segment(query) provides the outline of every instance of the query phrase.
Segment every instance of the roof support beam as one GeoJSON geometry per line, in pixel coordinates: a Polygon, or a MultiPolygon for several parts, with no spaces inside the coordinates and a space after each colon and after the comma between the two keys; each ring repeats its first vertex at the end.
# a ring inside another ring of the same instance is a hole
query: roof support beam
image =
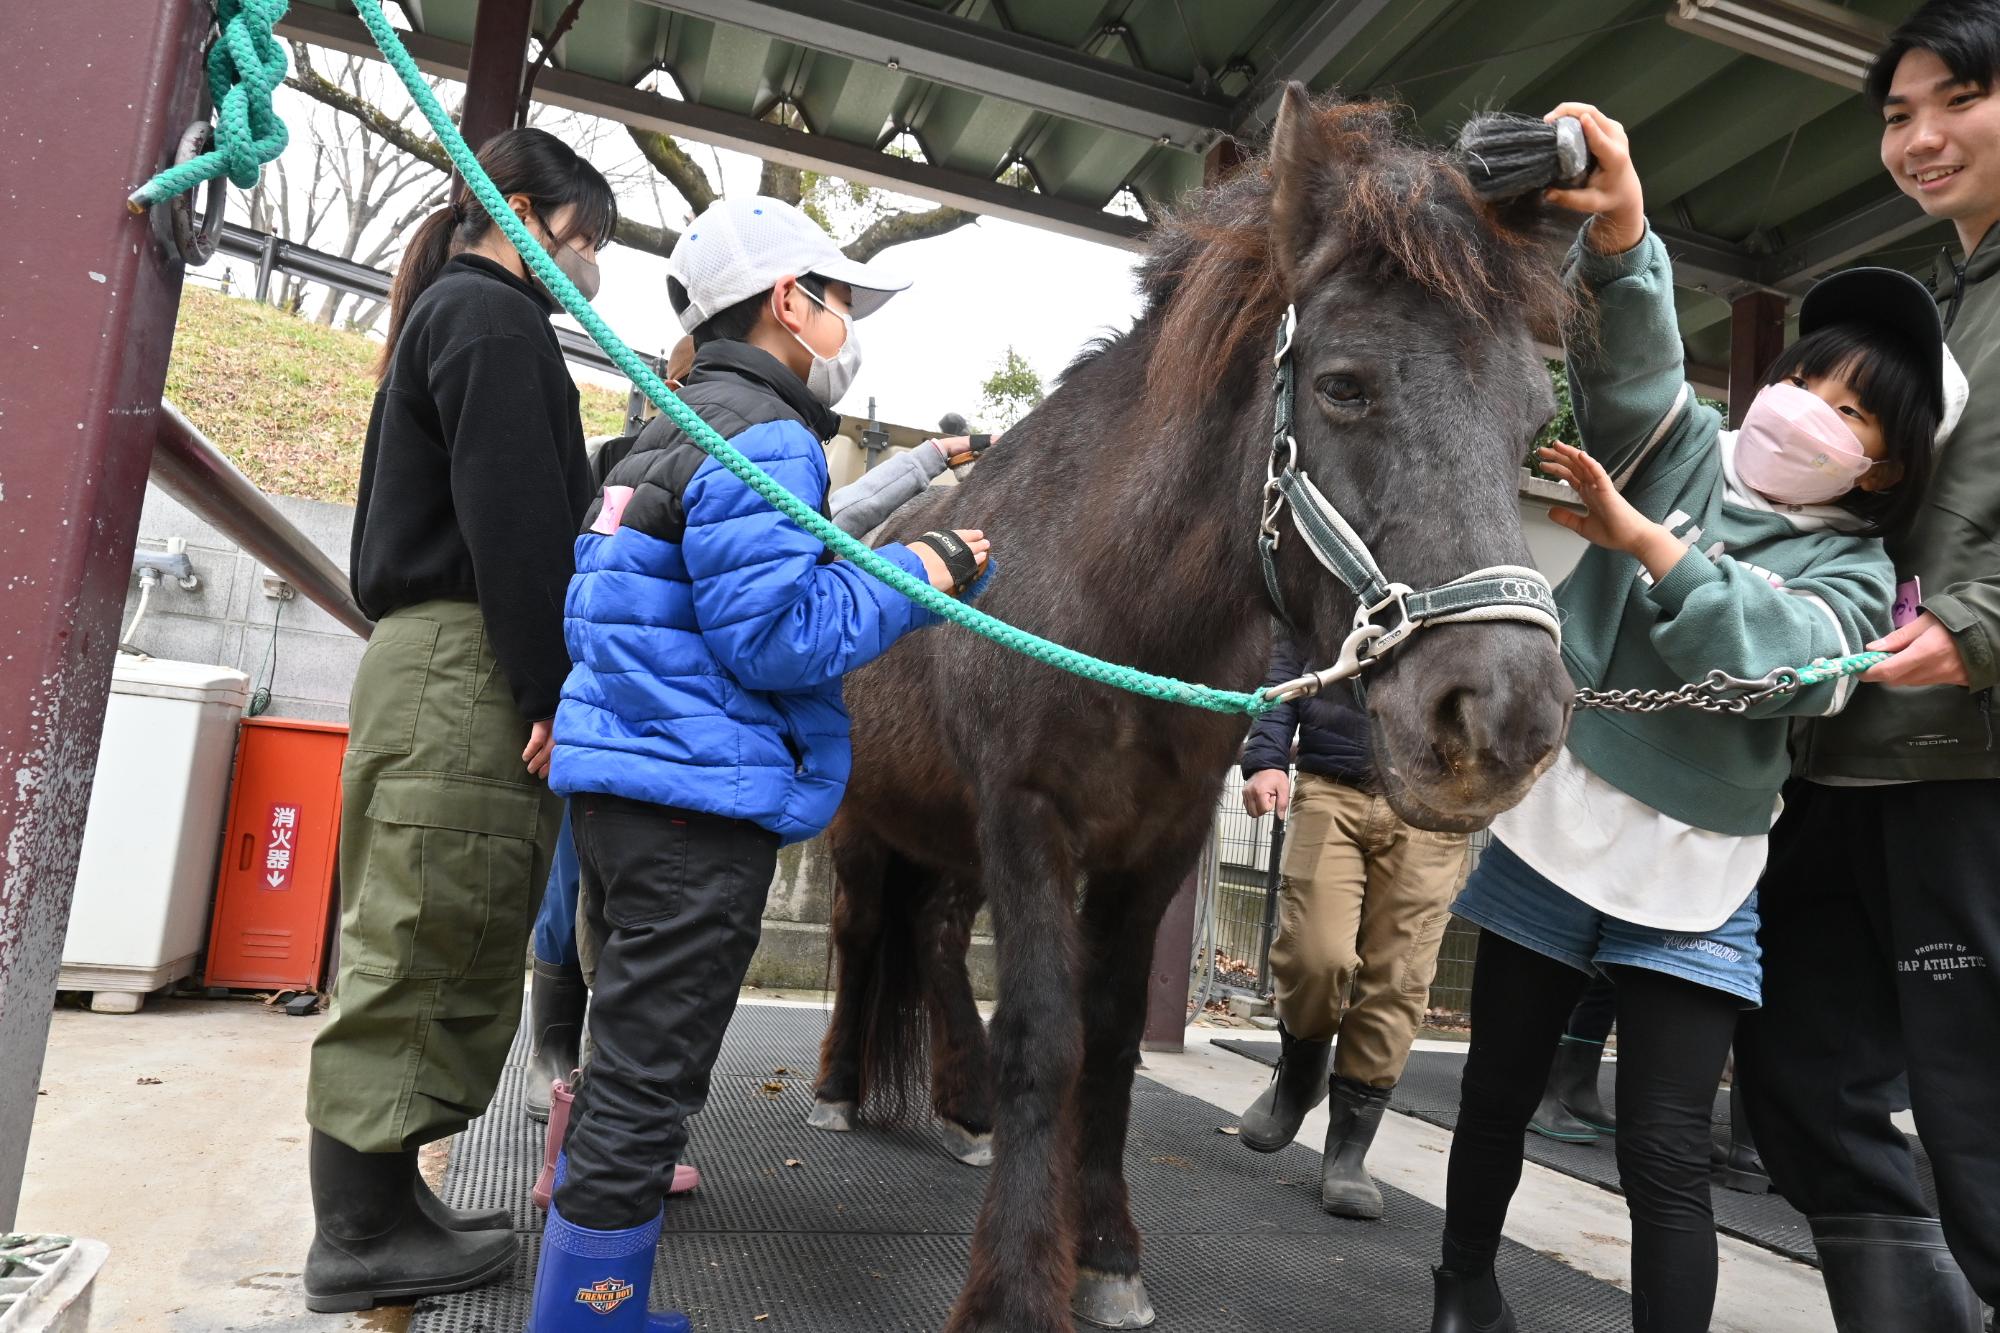
{"type": "MultiPolygon", "coordinates": [[[[556,68],[546,68],[536,82],[536,101],[657,132],[688,138],[791,166],[828,173],[849,181],[916,195],[971,211],[1085,239],[1139,250],[1146,222],[931,164],[905,160],[866,146],[788,128],[556,68]]],[[[278,26],[279,34],[370,58],[381,56],[360,21],[312,6],[297,5],[278,26]]],[[[465,79],[469,53],[465,46],[414,32],[402,36],[412,55],[427,73],[455,80],[465,79]]]]}
{"type": "Polygon", "coordinates": [[[1197,94],[1180,82],[1074,51],[1058,44],[988,26],[902,0],[646,0],[670,11],[755,30],[779,39],[961,89],[1005,99],[1081,122],[1200,152],[1231,127],[1230,105],[1197,94]]]}
{"type": "Polygon", "coordinates": [[[1767,287],[1760,257],[1728,242],[1696,232],[1656,223],[1652,228],[1665,244],[1672,259],[1677,283],[1730,299],[1744,291],[1767,287]]]}
{"type": "Polygon", "coordinates": [[[1334,0],[1316,7],[1295,31],[1259,81],[1238,100],[1234,130],[1237,135],[1254,134],[1274,118],[1285,84],[1294,79],[1308,81],[1320,74],[1361,31],[1391,5],[1392,0],[1334,0]]]}
{"type": "Polygon", "coordinates": [[[1795,293],[1804,291],[1819,274],[1895,244],[1935,223],[1914,201],[1899,193],[1857,210],[1770,257],[1766,265],[1771,284],[1795,293]]]}
{"type": "Polygon", "coordinates": [[[493,136],[515,126],[534,11],[533,0],[478,0],[465,99],[460,118],[461,133],[476,152],[493,136]]]}

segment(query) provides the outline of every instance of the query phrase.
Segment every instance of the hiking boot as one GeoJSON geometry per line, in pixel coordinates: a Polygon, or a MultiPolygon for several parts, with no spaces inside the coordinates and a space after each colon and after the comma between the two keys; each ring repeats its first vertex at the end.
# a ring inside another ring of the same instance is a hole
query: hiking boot
{"type": "Polygon", "coordinates": [[[1238,1138],[1247,1146],[1261,1153],[1275,1153],[1294,1142],[1305,1117],[1328,1093],[1328,1075],[1332,1046],[1331,1041],[1310,1041],[1292,1036],[1280,1023],[1281,1053],[1269,1087],[1242,1116],[1238,1138]]]}
{"type": "Polygon", "coordinates": [[[1461,1275],[1441,1267],[1434,1267],[1434,1310],[1429,1333],[1517,1333],[1517,1326],[1512,1312],[1497,1286],[1497,1280],[1491,1267],[1479,1275],[1461,1275]]]}
{"type": "Polygon", "coordinates": [[[530,1118],[545,1123],[549,1117],[551,1086],[555,1081],[567,1079],[579,1065],[581,1039],[588,993],[578,968],[547,963],[538,958],[533,961],[528,1007],[531,1048],[526,1077],[525,1111],[530,1118]]]}
{"type": "Polygon", "coordinates": [[[1338,1075],[1331,1079],[1330,1123],[1322,1165],[1321,1198],[1322,1208],[1333,1215],[1364,1220],[1380,1219],[1384,1208],[1381,1192],[1366,1170],[1365,1160],[1391,1095],[1390,1088],[1373,1088],[1338,1075]]]}
{"type": "Polygon", "coordinates": [[[1711,1138],[1711,1170],[1725,1188],[1749,1194],[1767,1194],[1773,1189],[1771,1180],[1752,1139],[1743,1099],[1737,1088],[1732,1084],[1729,1095],[1729,1123],[1726,1141],[1711,1138]]]}
{"type": "Polygon", "coordinates": [[[1877,1215],[1834,1215],[1809,1218],[1837,1333],[1871,1333],[1891,1329],[1920,1329],[1927,1333],[1982,1333],[1982,1304],[1947,1248],[1940,1223],[1934,1219],[1877,1215]]]}
{"type": "Polygon", "coordinates": [[[310,1145],[310,1177],[316,1228],[302,1276],[307,1308],[321,1313],[361,1311],[382,1303],[406,1303],[423,1296],[470,1289],[509,1272],[518,1245],[511,1229],[459,1231],[438,1223],[419,1204],[414,1180],[417,1175],[417,1152],[361,1153],[314,1128],[310,1145]]]}

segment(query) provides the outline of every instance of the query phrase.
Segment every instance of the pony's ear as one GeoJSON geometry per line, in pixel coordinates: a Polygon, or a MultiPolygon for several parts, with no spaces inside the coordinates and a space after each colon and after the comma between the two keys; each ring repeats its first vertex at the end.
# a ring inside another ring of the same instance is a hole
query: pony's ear
{"type": "Polygon", "coordinates": [[[1315,184],[1326,163],[1329,150],[1326,137],[1311,106],[1310,96],[1303,83],[1294,80],[1285,85],[1269,147],[1269,170],[1272,186],[1270,225],[1272,257],[1281,289],[1289,297],[1294,291],[1305,258],[1318,238],[1317,209],[1314,198],[1315,184]]]}

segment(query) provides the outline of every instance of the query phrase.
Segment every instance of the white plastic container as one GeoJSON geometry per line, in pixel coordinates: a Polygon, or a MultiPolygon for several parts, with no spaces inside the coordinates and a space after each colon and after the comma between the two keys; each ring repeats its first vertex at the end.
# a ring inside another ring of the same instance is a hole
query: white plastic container
{"type": "Polygon", "coordinates": [[[154,659],[121,653],[114,670],[59,979],[61,989],[93,991],[93,1011],[135,1013],[148,993],[191,973],[204,945],[237,733],[250,688],[246,675],[221,666],[154,659]]]}

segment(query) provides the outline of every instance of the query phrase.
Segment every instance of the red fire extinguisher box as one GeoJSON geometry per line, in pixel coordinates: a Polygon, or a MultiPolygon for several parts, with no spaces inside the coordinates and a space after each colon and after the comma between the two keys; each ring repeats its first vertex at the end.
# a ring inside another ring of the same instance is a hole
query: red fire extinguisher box
{"type": "Polygon", "coordinates": [[[333,906],[341,808],[340,772],[347,736],[346,726],[260,716],[242,721],[209,944],[205,984],[211,987],[320,989],[333,906]]]}

